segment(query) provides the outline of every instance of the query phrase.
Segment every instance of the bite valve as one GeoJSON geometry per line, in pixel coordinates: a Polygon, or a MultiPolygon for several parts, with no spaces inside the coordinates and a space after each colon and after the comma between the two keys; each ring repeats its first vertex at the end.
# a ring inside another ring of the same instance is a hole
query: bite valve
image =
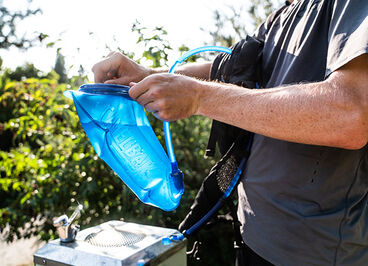
{"type": "Polygon", "coordinates": [[[78,225],[73,224],[73,221],[76,219],[80,212],[83,208],[83,207],[80,203],[77,207],[69,219],[67,215],[65,215],[65,214],[59,217],[54,220],[53,225],[57,228],[57,232],[60,238],[60,242],[67,243],[72,242],[75,240],[76,236],[80,229],[80,226],[78,225]]]}

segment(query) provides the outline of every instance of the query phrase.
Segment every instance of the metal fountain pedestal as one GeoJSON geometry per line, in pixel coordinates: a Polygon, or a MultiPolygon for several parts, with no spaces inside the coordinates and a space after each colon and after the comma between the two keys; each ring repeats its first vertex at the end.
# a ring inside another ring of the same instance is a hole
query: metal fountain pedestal
{"type": "MultiPolygon", "coordinates": [[[[162,238],[180,233],[177,230],[117,221],[109,221],[97,226],[82,230],[76,234],[74,242],[58,240],[51,241],[34,253],[34,261],[35,265],[81,265],[85,266],[90,265],[149,265],[182,266],[186,265],[186,248],[187,240],[174,242],[163,246],[162,238]]],[[[68,231],[69,227],[64,230],[68,231]]]]}

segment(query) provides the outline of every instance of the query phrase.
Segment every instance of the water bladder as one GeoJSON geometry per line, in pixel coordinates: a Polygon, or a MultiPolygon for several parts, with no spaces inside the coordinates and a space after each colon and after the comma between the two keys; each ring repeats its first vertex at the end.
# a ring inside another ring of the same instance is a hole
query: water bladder
{"type": "MultiPolygon", "coordinates": [[[[166,211],[174,210],[179,204],[184,190],[183,173],[179,170],[176,160],[172,143],[169,122],[164,122],[165,139],[168,155],[166,153],[154,133],[143,108],[135,101],[131,99],[128,93],[129,87],[120,85],[104,84],[84,84],[77,91],[69,90],[64,92],[64,96],[73,99],[81,123],[98,156],[108,164],[122,180],[137,196],[143,202],[166,211]]],[[[174,73],[176,67],[189,57],[197,53],[205,51],[217,51],[231,53],[231,49],[213,46],[206,46],[189,51],[179,58],[170,69],[169,73],[174,73]]]]}

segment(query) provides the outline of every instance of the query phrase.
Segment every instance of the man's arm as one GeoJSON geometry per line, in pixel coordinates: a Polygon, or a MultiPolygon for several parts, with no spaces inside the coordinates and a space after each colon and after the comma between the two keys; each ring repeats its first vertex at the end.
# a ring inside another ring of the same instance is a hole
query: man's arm
{"type": "MultiPolygon", "coordinates": [[[[141,66],[131,59],[119,52],[112,52],[105,58],[91,67],[94,74],[94,79],[96,83],[100,83],[119,84],[126,85],[132,82],[138,82],[150,75],[160,73],[168,72],[167,68],[152,69],[141,66]]],[[[205,62],[203,63],[192,63],[186,64],[177,68],[176,73],[200,79],[207,80],[209,79],[210,70],[212,62],[205,62]]]]}
{"type": "MultiPolygon", "coordinates": [[[[212,62],[203,62],[199,63],[195,62],[197,63],[188,63],[178,67],[175,73],[203,80],[209,80],[210,72],[212,64],[212,62]]],[[[167,73],[169,69],[165,68],[160,68],[156,69],[152,69],[152,70],[151,74],[160,73],[167,73]]]]}
{"type": "Polygon", "coordinates": [[[315,83],[290,85],[277,88],[256,90],[245,89],[234,85],[200,81],[177,75],[160,74],[148,77],[131,88],[130,95],[161,119],[169,121],[189,116],[195,114],[199,114],[240,127],[253,132],[278,139],[294,142],[351,149],[359,149],[367,143],[368,137],[368,55],[366,54],[353,60],[330,75],[327,80],[315,83]]]}

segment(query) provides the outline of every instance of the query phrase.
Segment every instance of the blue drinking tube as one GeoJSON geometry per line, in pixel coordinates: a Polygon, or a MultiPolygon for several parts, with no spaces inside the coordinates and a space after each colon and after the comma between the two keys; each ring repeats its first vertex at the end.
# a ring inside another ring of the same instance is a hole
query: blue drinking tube
{"type": "MultiPolygon", "coordinates": [[[[176,61],[171,67],[168,73],[173,73],[175,72],[175,68],[188,58],[192,56],[201,52],[213,51],[226,53],[228,54],[232,54],[232,50],[230,48],[217,46],[204,46],[202,47],[196,48],[189,51],[185,53],[179,58],[176,61]]],[[[176,174],[180,172],[180,171],[177,164],[172,143],[171,135],[170,126],[169,122],[164,121],[163,125],[164,127],[165,137],[165,141],[167,149],[167,152],[171,163],[172,169],[172,174],[176,174]]]]}

